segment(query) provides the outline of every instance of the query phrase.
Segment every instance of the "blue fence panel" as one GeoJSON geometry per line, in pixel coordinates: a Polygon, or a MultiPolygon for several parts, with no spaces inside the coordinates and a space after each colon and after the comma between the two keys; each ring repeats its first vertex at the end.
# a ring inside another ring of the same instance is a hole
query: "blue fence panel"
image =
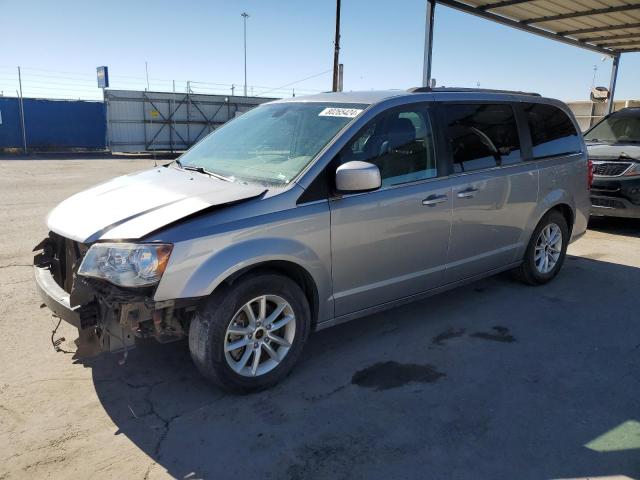
{"type": "MultiPolygon", "coordinates": [[[[104,103],[100,102],[33,99],[24,99],[24,111],[27,148],[51,150],[71,148],[84,148],[101,149],[105,148],[106,123],[106,109],[104,103]]],[[[19,99],[15,98],[0,99],[0,109],[3,118],[0,127],[0,148],[22,147],[22,136],[19,111],[19,99]]]]}
{"type": "Polygon", "coordinates": [[[0,98],[0,148],[19,148],[23,146],[20,120],[19,104],[16,98],[0,98]]]}

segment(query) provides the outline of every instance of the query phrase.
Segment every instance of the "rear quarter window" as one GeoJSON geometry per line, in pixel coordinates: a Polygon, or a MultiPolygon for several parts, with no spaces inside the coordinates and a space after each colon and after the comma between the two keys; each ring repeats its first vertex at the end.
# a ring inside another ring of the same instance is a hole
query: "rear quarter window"
{"type": "Polygon", "coordinates": [[[525,104],[524,109],[527,119],[531,136],[534,158],[540,158],[577,153],[581,152],[581,144],[579,135],[568,115],[556,106],[545,104],[525,104]]]}

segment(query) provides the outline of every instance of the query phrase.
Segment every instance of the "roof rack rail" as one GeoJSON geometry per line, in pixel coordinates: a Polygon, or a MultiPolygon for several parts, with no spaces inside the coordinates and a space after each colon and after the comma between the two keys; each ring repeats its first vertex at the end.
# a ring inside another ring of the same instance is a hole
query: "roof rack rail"
{"type": "Polygon", "coordinates": [[[521,95],[525,95],[532,96],[541,97],[540,93],[506,90],[489,89],[471,88],[449,87],[414,87],[407,90],[408,92],[415,93],[440,92],[470,92],[493,93],[497,93],[521,95]]]}

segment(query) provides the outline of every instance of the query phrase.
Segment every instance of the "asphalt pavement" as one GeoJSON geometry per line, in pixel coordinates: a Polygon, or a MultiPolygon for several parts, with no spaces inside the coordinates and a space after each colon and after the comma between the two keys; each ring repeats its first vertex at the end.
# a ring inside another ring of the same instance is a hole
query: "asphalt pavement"
{"type": "MultiPolygon", "coordinates": [[[[555,281],[542,287],[527,287],[503,274],[412,304],[313,334],[297,368],[281,385],[256,395],[236,396],[221,392],[202,379],[191,362],[186,341],[163,345],[143,341],[122,367],[112,355],[77,362],[70,353],[55,352],[50,337],[57,322],[38,302],[33,286],[30,251],[46,234],[46,212],[67,196],[102,180],[151,166],[153,160],[56,159],[52,160],[0,160],[0,478],[61,478],[364,479],[475,479],[640,478],[640,222],[607,220],[593,221],[585,237],[571,246],[563,271],[555,281]]],[[[63,350],[74,351],[74,330],[63,323],[55,334],[63,350]]]]}

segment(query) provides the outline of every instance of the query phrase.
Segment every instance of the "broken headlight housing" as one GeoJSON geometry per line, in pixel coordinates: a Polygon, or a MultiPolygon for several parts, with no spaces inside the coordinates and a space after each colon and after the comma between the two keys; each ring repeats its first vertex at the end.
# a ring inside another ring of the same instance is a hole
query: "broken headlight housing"
{"type": "Polygon", "coordinates": [[[143,287],[157,284],[165,271],[173,246],[169,244],[142,244],[120,243],[97,243],[92,245],[84,257],[77,274],[84,276],[103,279],[121,287],[143,287]]]}

